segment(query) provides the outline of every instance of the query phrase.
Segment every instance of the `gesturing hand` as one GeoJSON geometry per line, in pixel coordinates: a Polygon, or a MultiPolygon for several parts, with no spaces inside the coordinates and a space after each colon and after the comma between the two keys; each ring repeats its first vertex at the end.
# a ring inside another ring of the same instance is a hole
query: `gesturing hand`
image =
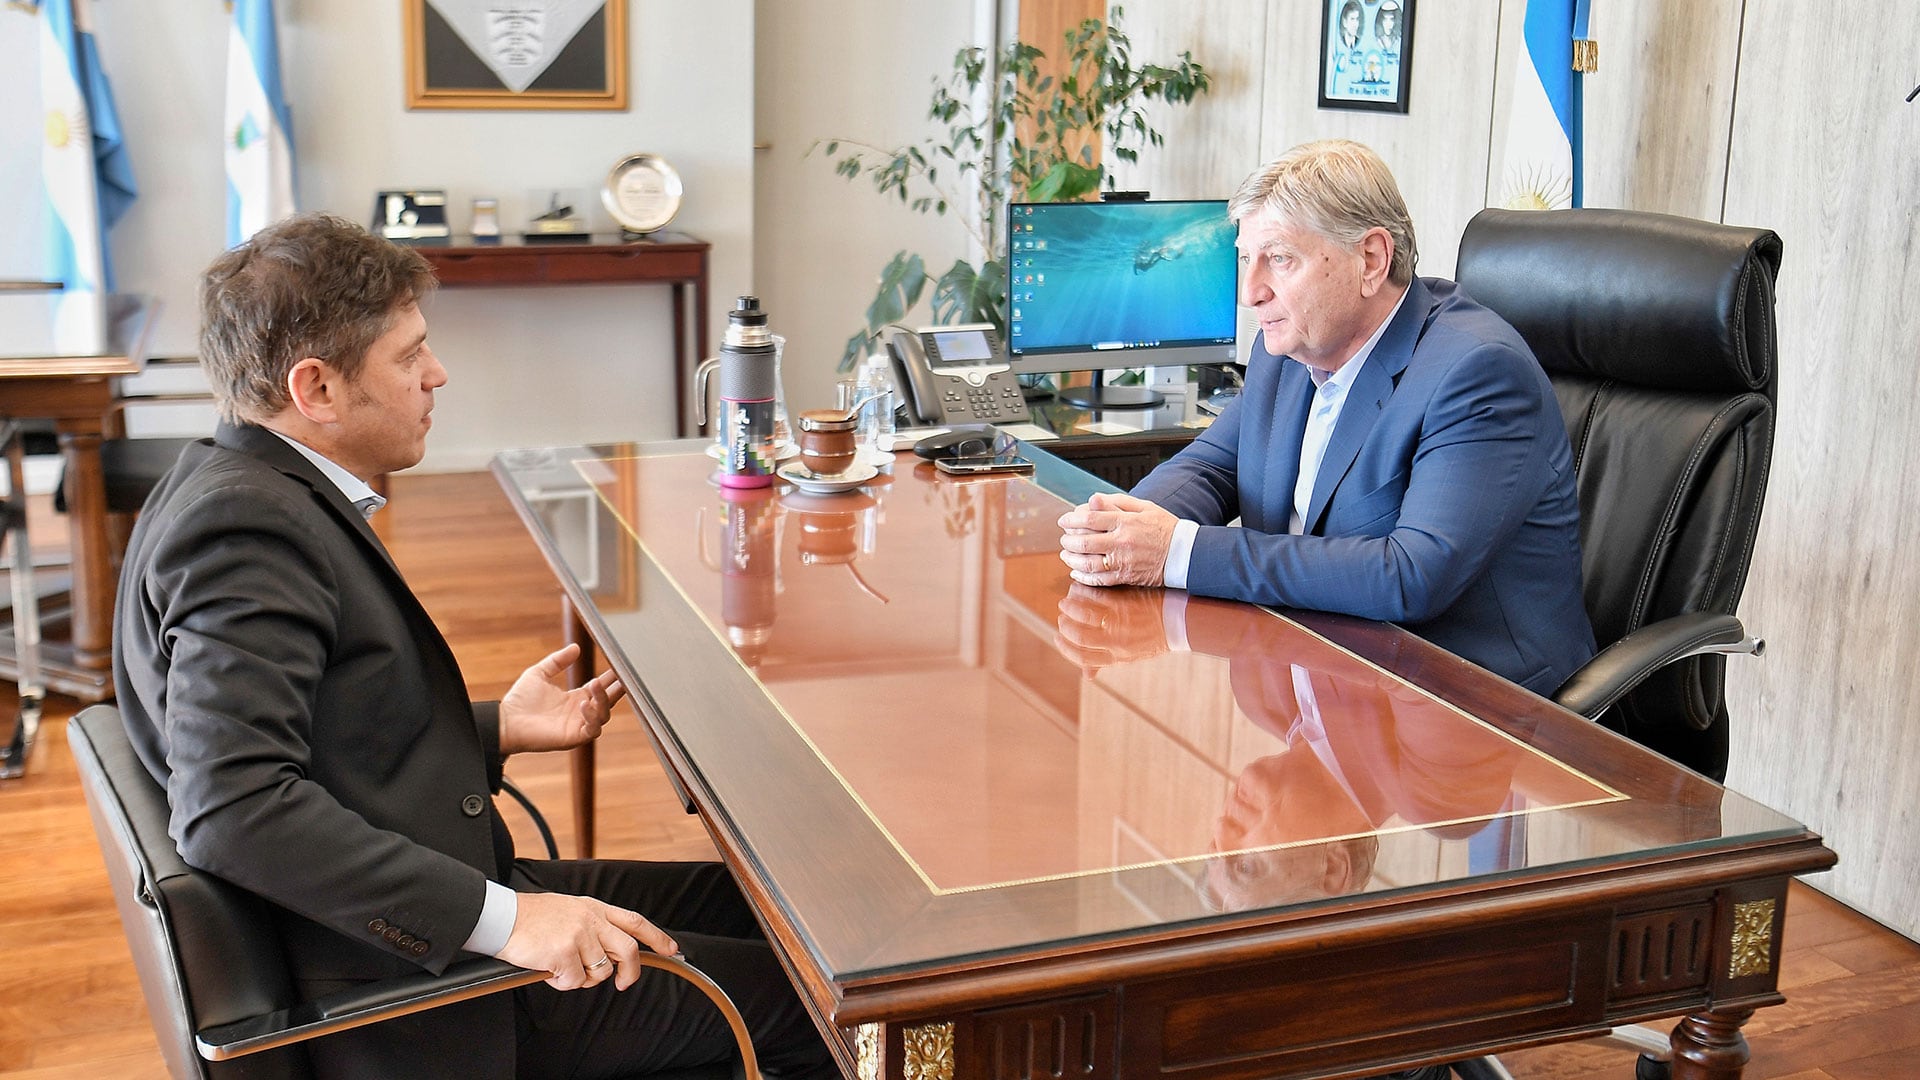
{"type": "Polygon", "coordinates": [[[499,713],[501,753],[565,749],[584,744],[597,737],[607,721],[611,709],[626,693],[613,671],[603,672],[579,688],[566,689],[567,670],[579,656],[579,645],[570,643],[525,671],[501,699],[499,713]]]}
{"type": "Polygon", "coordinates": [[[561,894],[521,892],[516,895],[517,910],[513,929],[498,958],[521,967],[553,973],[547,984],[561,991],[594,986],[613,976],[620,991],[630,987],[643,971],[636,959],[641,943],[661,955],[677,955],[677,943],[641,915],[591,898],[561,894]]]}

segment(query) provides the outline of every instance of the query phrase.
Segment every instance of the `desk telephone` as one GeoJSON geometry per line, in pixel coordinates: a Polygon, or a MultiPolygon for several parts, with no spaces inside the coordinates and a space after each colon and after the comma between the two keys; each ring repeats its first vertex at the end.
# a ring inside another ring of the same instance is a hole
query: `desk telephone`
{"type": "Polygon", "coordinates": [[[969,324],[890,332],[887,343],[898,381],[908,388],[908,404],[914,423],[934,425],[1025,422],[1030,415],[1017,379],[1011,372],[1004,351],[991,324],[969,324]]]}

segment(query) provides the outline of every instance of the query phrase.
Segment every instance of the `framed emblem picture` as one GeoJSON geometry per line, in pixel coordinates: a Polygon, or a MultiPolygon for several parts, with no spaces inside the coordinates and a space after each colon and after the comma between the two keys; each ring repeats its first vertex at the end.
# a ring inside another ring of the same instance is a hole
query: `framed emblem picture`
{"type": "Polygon", "coordinates": [[[1407,113],[1409,109],[1408,88],[1413,35],[1413,0],[1322,0],[1323,10],[1318,107],[1407,113]]]}
{"type": "Polygon", "coordinates": [[[408,109],[468,109],[619,110],[627,109],[627,0],[402,0],[408,109]]]}

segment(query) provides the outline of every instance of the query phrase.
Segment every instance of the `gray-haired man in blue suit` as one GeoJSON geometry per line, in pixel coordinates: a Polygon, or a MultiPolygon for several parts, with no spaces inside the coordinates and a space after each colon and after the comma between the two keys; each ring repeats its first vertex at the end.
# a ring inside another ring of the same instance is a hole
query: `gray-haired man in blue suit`
{"type": "Polygon", "coordinates": [[[1063,516],[1063,558],[1084,585],[1167,585],[1199,594],[1394,621],[1452,652],[1540,693],[1551,693],[1596,651],[1582,599],[1577,500],[1567,433],[1550,384],[1519,333],[1450,282],[1413,276],[1416,251],[1412,224],[1392,174],[1373,151],[1354,142],[1302,144],[1255,172],[1230,201],[1229,216],[1239,224],[1240,301],[1260,322],[1243,392],[1210,429],[1125,495],[1100,495],[1063,516]]]}

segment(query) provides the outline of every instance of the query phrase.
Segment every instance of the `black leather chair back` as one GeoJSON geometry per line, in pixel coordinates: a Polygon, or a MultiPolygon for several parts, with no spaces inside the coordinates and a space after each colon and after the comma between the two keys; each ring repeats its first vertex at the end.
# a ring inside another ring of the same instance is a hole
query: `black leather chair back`
{"type": "MultiPolygon", "coordinates": [[[[1568,426],[1578,478],[1587,609],[1602,648],[1656,619],[1691,611],[1732,614],[1743,589],[1764,498],[1773,438],[1775,373],[1774,285],[1782,251],[1774,232],[1643,212],[1595,209],[1538,212],[1489,209],[1470,221],[1460,246],[1457,277],[1464,290],[1516,326],[1549,374],[1568,426]]],[[[1724,778],[1729,743],[1722,655],[1671,664],[1616,703],[1602,722],[1712,777],[1724,778]]]]}
{"type": "Polygon", "coordinates": [[[264,903],[251,894],[183,863],[167,830],[169,812],[165,792],[135,755],[116,709],[102,704],[86,709],[69,721],[68,736],[87,804],[107,866],[111,887],[165,1062],[173,1079],[308,1080],[312,1074],[303,1050],[297,1045],[218,1063],[202,1060],[194,1047],[195,1031],[288,1007],[297,1001],[278,937],[264,903]]]}

